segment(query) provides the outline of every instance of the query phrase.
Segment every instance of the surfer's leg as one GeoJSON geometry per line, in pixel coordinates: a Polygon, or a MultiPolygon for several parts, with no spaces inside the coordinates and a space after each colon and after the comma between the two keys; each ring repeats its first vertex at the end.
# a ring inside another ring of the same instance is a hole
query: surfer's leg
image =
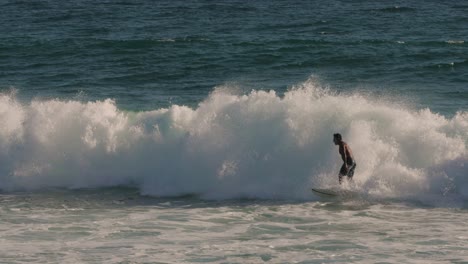
{"type": "Polygon", "coordinates": [[[345,164],[343,164],[340,170],[339,175],[339,182],[341,185],[342,181],[342,178],[347,175],[347,173],[346,169],[345,164]]]}
{"type": "Polygon", "coordinates": [[[352,180],[353,176],[354,176],[354,172],[356,167],[356,163],[352,163],[354,164],[350,166],[352,167],[350,167],[348,172],[347,175],[350,180],[352,180]]]}

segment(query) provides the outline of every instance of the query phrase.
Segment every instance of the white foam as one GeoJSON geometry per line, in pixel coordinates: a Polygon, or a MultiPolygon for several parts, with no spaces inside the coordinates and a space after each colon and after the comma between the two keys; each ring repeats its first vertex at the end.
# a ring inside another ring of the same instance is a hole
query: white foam
{"type": "Polygon", "coordinates": [[[316,87],[313,82],[307,82],[280,96],[273,91],[253,91],[246,95],[231,94],[228,89],[217,89],[195,109],[174,105],[169,108],[137,113],[120,111],[113,100],[90,102],[52,100],[35,100],[26,104],[19,103],[12,94],[0,94],[0,180],[0,190],[33,189],[47,187],[62,187],[71,188],[134,185],[140,188],[142,193],[153,195],[176,195],[193,193],[212,198],[252,197],[269,198],[310,198],[310,186],[320,184],[336,184],[340,159],[332,140],[332,133],[340,132],[353,149],[358,164],[355,179],[357,187],[368,193],[393,196],[405,194],[450,193],[464,196],[468,195],[467,167],[468,113],[461,111],[449,119],[425,109],[419,111],[407,109],[396,104],[357,94],[352,95],[338,94],[316,87]]]}
{"type": "Polygon", "coordinates": [[[462,40],[449,40],[447,41],[446,42],[446,43],[451,44],[463,44],[466,42],[462,40]]]}

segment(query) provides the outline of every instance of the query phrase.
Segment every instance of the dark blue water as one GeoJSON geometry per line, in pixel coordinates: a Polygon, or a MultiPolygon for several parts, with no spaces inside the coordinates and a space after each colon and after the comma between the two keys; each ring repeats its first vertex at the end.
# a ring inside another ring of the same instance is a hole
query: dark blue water
{"type": "Polygon", "coordinates": [[[23,100],[56,98],[89,101],[114,98],[121,109],[134,110],[148,110],[178,104],[194,106],[204,99],[216,86],[225,85],[238,87],[247,92],[253,89],[273,89],[280,93],[310,78],[320,84],[333,90],[397,97],[410,102],[418,108],[427,108],[448,116],[468,109],[468,4],[458,1],[338,1],[152,1],[148,0],[96,1],[83,0],[71,1],[37,0],[32,1],[2,0],[0,4],[0,89],[8,91],[14,88],[23,100]]]}

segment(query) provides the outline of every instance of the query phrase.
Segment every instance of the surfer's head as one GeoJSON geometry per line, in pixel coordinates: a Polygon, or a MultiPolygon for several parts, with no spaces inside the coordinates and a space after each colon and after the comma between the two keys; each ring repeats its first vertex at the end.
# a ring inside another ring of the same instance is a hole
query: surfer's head
{"type": "Polygon", "coordinates": [[[342,138],[341,134],[337,133],[336,132],[333,136],[333,142],[336,144],[334,145],[338,145],[342,140],[342,138]]]}

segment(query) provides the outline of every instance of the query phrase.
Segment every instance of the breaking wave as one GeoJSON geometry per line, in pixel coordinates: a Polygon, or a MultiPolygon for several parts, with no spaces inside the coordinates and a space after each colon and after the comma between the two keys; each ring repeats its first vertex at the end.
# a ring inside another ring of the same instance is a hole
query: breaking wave
{"type": "Polygon", "coordinates": [[[113,100],[89,102],[58,100],[36,100],[22,104],[13,94],[0,94],[0,188],[3,192],[55,187],[64,188],[88,188],[118,186],[135,186],[144,194],[159,196],[173,196],[187,194],[197,194],[203,197],[220,199],[245,197],[291,199],[311,199],[310,186],[337,185],[336,174],[342,162],[332,141],[332,133],[340,132],[353,149],[358,165],[355,176],[355,187],[369,194],[394,197],[405,196],[441,195],[468,198],[468,112],[460,111],[452,117],[444,117],[427,109],[414,110],[386,100],[360,94],[341,94],[317,87],[312,81],[308,81],[280,96],[273,91],[252,91],[248,94],[237,94],[227,87],[217,88],[194,109],[174,104],[170,108],[141,112],[127,112],[119,109],[113,100]]]}

